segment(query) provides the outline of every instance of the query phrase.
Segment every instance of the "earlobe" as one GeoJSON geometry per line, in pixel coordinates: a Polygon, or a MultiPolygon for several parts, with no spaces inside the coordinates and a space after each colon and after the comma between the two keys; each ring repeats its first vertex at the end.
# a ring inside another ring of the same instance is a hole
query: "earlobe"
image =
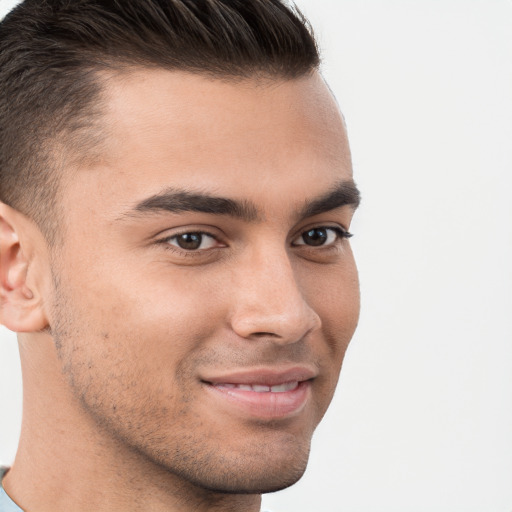
{"type": "Polygon", "coordinates": [[[15,332],[33,332],[42,330],[48,325],[38,290],[34,290],[32,285],[28,283],[28,276],[32,262],[27,256],[29,254],[28,247],[24,247],[21,241],[21,236],[29,221],[16,211],[0,202],[0,324],[15,332]]]}

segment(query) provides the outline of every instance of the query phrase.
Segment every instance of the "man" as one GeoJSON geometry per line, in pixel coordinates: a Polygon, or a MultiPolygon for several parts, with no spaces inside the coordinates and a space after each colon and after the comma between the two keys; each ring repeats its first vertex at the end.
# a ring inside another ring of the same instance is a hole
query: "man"
{"type": "Polygon", "coordinates": [[[288,487],[301,477],[307,465],[311,436],[332,398],[345,351],[357,324],[359,305],[357,272],[348,241],[350,222],[360,197],[352,179],[350,154],[342,117],[320,73],[316,45],[303,17],[277,0],[26,0],[5,19],[0,29],[0,255],[1,323],[18,334],[23,373],[24,409],[21,439],[15,463],[4,475],[0,511],[260,511],[260,494],[288,487]]]}

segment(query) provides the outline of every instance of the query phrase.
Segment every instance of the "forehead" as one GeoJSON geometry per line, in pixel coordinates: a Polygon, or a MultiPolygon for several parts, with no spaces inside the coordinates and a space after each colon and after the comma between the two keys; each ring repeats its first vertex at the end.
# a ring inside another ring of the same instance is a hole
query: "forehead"
{"type": "Polygon", "coordinates": [[[135,202],[159,192],[162,188],[172,187],[218,193],[228,197],[241,198],[246,195],[270,197],[274,193],[281,202],[288,197],[303,197],[308,186],[313,196],[351,176],[350,154],[342,117],[329,90],[318,73],[292,80],[267,79],[221,80],[188,73],[159,70],[134,70],[130,73],[112,77],[105,82],[104,97],[106,107],[103,122],[107,137],[105,157],[100,165],[77,172],[72,181],[66,184],[66,195],[71,201],[77,191],[82,195],[85,190],[97,190],[91,199],[100,200],[107,204],[135,202]],[[283,197],[283,186],[287,191],[283,197]]]}

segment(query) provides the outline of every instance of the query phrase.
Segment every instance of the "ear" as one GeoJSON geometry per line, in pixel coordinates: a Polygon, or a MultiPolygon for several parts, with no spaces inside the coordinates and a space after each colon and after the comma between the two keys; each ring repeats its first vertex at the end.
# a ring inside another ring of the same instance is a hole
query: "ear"
{"type": "Polygon", "coordinates": [[[42,292],[38,283],[42,282],[36,274],[42,270],[41,259],[46,260],[45,256],[36,250],[37,246],[46,248],[42,234],[32,221],[19,212],[0,202],[0,324],[15,332],[34,332],[43,330],[49,324],[43,307],[42,292]]]}

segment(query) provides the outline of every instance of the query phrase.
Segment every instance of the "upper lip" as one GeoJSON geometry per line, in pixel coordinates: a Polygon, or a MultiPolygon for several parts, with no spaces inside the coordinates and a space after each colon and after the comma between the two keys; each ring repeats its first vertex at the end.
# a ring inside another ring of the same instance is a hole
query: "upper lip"
{"type": "Polygon", "coordinates": [[[307,366],[296,366],[289,368],[257,368],[237,370],[202,378],[201,381],[213,384],[236,384],[273,386],[290,382],[300,382],[310,380],[316,377],[317,373],[314,369],[307,366]]]}

